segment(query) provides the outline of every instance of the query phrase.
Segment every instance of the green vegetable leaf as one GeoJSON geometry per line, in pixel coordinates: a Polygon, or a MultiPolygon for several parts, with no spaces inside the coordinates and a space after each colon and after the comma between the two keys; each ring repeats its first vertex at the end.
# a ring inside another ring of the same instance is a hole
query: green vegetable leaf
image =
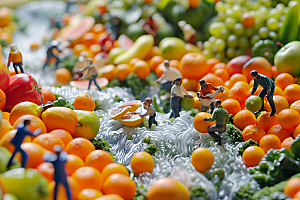
{"type": "Polygon", "coordinates": [[[192,185],[189,190],[190,190],[191,198],[192,200],[194,196],[195,197],[204,197],[206,199],[210,199],[210,198],[207,194],[204,188],[199,185],[192,185]]]}
{"type": "Polygon", "coordinates": [[[239,149],[239,155],[243,155],[243,153],[245,150],[246,149],[251,146],[258,146],[258,143],[255,141],[251,139],[243,143],[242,147],[239,149]]]}
{"type": "Polygon", "coordinates": [[[98,139],[92,139],[91,141],[93,145],[94,145],[96,150],[103,150],[108,152],[113,158],[114,160],[114,155],[111,151],[111,149],[110,151],[111,146],[108,142],[101,138],[96,138],[98,139]]]}
{"type": "Polygon", "coordinates": [[[227,124],[227,126],[226,135],[230,137],[233,141],[234,143],[237,142],[243,142],[242,133],[243,132],[234,125],[232,124],[227,124]]]}
{"type": "Polygon", "coordinates": [[[145,152],[149,153],[150,155],[155,156],[155,154],[158,150],[158,149],[155,144],[149,144],[147,148],[146,147],[145,152]]]}

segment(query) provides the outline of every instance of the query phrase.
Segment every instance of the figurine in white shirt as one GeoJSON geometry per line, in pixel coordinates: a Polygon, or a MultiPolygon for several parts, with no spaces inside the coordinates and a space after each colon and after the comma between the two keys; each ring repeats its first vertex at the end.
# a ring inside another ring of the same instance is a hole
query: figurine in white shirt
{"type": "Polygon", "coordinates": [[[170,104],[171,110],[172,110],[170,115],[169,118],[176,117],[174,118],[180,117],[179,113],[181,109],[181,101],[183,97],[193,98],[193,96],[188,94],[184,87],[182,85],[182,79],[181,77],[177,77],[173,82],[172,85],[173,85],[171,89],[171,95],[170,104]]]}
{"type": "Polygon", "coordinates": [[[149,129],[151,129],[153,123],[157,126],[158,124],[156,120],[155,121],[156,114],[155,110],[152,105],[153,100],[151,98],[147,97],[144,102],[143,104],[143,108],[148,111],[144,114],[141,114],[140,117],[142,118],[146,116],[149,116],[149,122],[148,120],[149,125],[149,129]]]}
{"type": "Polygon", "coordinates": [[[196,45],[196,40],[195,42],[196,36],[196,31],[191,25],[186,23],[187,22],[183,20],[178,22],[178,25],[183,32],[184,40],[186,43],[190,43],[196,45]]]}

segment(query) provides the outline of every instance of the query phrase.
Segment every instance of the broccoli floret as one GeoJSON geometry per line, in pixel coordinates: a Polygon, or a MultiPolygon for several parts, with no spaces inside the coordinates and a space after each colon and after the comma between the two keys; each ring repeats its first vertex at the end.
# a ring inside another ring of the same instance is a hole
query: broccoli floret
{"type": "Polygon", "coordinates": [[[242,133],[243,132],[234,125],[232,124],[227,124],[227,126],[226,135],[233,140],[234,144],[236,142],[243,142],[242,133]]]}
{"type": "Polygon", "coordinates": [[[119,95],[117,95],[113,98],[114,102],[119,102],[124,100],[118,96],[119,95]]]}
{"type": "Polygon", "coordinates": [[[68,57],[64,59],[61,63],[62,63],[62,68],[65,68],[69,70],[71,74],[73,73],[73,69],[78,59],[78,57],[74,56],[68,56],[68,57]]]}
{"type": "Polygon", "coordinates": [[[107,86],[108,87],[113,87],[120,86],[121,85],[118,79],[118,78],[115,77],[111,80],[110,80],[107,86]]]}
{"type": "Polygon", "coordinates": [[[255,141],[251,139],[247,140],[246,142],[244,142],[242,146],[239,150],[239,155],[243,155],[243,153],[245,150],[247,148],[251,146],[258,146],[258,143],[255,141]]]}
{"type": "Polygon", "coordinates": [[[158,78],[156,74],[153,72],[151,72],[146,78],[147,82],[148,80],[148,85],[155,85],[156,84],[155,80],[158,78]]]}
{"type": "Polygon", "coordinates": [[[110,149],[111,147],[111,146],[108,142],[101,138],[96,138],[98,139],[92,139],[91,141],[93,145],[94,145],[96,150],[102,150],[107,151],[114,159],[114,154],[112,153],[110,149]]]}
{"type": "Polygon", "coordinates": [[[191,109],[190,116],[194,117],[199,113],[201,112],[196,108],[192,108],[194,109],[191,109]]]}
{"type": "Polygon", "coordinates": [[[134,200],[147,200],[147,199],[140,191],[141,189],[143,193],[144,191],[146,195],[147,189],[146,191],[146,187],[145,189],[143,185],[139,185],[141,186],[138,186],[136,192],[137,190],[136,195],[133,199],[134,200]]]}
{"type": "Polygon", "coordinates": [[[0,40],[0,44],[3,48],[4,47],[8,46],[8,43],[4,40],[0,40]]]}
{"type": "Polygon", "coordinates": [[[104,107],[102,102],[98,99],[96,99],[95,102],[95,109],[93,110],[104,110],[104,107]]]}
{"type": "Polygon", "coordinates": [[[144,143],[150,144],[150,137],[145,137],[144,139],[144,143]]]}
{"type": "Polygon", "coordinates": [[[233,120],[234,116],[233,114],[229,114],[229,120],[228,124],[233,124],[233,120]]]}
{"type": "Polygon", "coordinates": [[[251,185],[249,182],[247,185],[243,186],[242,185],[236,193],[235,198],[234,196],[233,200],[252,200],[253,194],[254,196],[254,191],[251,187],[251,185]]]}
{"type": "Polygon", "coordinates": [[[155,154],[158,150],[158,149],[155,144],[149,144],[147,148],[146,147],[145,152],[149,153],[150,155],[155,156],[155,154]]]}
{"type": "Polygon", "coordinates": [[[191,198],[192,199],[194,197],[204,197],[206,199],[210,199],[210,198],[207,194],[204,188],[199,185],[192,185],[189,190],[190,190],[191,198]]]}
{"type": "Polygon", "coordinates": [[[144,93],[146,92],[145,87],[145,86],[149,85],[148,81],[146,79],[142,79],[138,77],[135,73],[130,73],[126,78],[125,80],[127,84],[128,87],[131,88],[131,91],[134,96],[138,98],[139,98],[139,96],[140,92],[144,93]]]}

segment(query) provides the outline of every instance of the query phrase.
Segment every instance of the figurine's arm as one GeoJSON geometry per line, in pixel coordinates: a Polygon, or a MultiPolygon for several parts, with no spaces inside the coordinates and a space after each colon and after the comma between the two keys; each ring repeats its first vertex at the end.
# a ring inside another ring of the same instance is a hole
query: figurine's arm
{"type": "Polygon", "coordinates": [[[258,88],[258,84],[256,80],[254,79],[253,78],[254,82],[254,83],[251,94],[253,95],[257,89],[258,88]]]}
{"type": "Polygon", "coordinates": [[[56,49],[60,52],[62,52],[58,47],[58,46],[53,47],[56,49]]]}
{"type": "Polygon", "coordinates": [[[212,122],[216,120],[217,115],[217,111],[216,113],[214,109],[212,116],[210,117],[206,117],[207,121],[208,121],[212,122]]]}
{"type": "Polygon", "coordinates": [[[19,51],[20,56],[21,60],[21,65],[23,65],[23,61],[21,52],[19,51]]]}

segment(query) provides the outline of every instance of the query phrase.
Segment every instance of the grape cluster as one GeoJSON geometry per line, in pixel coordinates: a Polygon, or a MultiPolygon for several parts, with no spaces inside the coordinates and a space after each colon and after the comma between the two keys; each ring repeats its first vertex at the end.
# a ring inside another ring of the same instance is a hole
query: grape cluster
{"type": "Polygon", "coordinates": [[[203,54],[207,58],[215,57],[226,63],[231,59],[238,56],[247,54],[253,45],[260,40],[265,39],[277,40],[279,31],[282,26],[286,14],[289,10],[290,2],[286,6],[282,3],[278,3],[274,6],[274,1],[270,0],[224,0],[216,3],[215,8],[217,12],[217,21],[212,23],[209,27],[209,32],[211,36],[208,40],[203,43],[203,54]]]}

